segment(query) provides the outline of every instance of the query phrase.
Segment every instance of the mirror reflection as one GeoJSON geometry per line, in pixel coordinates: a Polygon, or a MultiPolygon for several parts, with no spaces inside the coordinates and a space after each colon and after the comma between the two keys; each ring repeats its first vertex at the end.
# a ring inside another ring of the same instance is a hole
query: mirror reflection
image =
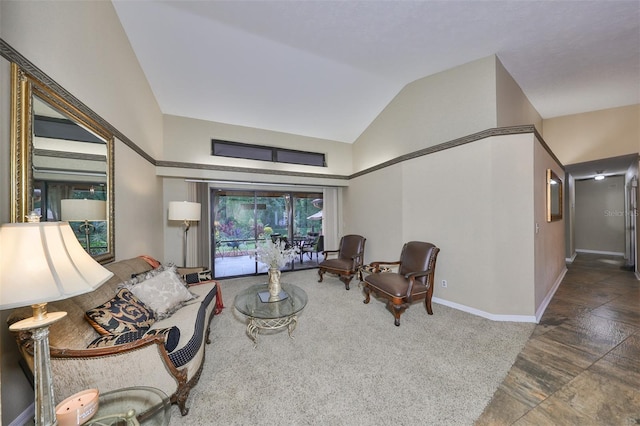
{"type": "Polygon", "coordinates": [[[68,221],[82,245],[91,255],[100,255],[108,252],[107,206],[107,141],[74,122],[59,111],[54,109],[37,96],[33,96],[33,149],[32,153],[33,187],[33,210],[41,216],[41,221],[68,221]]]}
{"type": "Polygon", "coordinates": [[[14,64],[12,85],[14,98],[12,128],[12,161],[14,188],[13,194],[15,210],[12,214],[12,221],[22,222],[26,214],[32,211],[39,215],[41,221],[68,221],[81,244],[95,259],[104,263],[114,260],[113,233],[112,176],[113,169],[112,148],[113,136],[81,110],[78,104],[72,103],[51,88],[23,72],[14,64]]]}
{"type": "Polygon", "coordinates": [[[551,169],[547,169],[547,222],[550,222],[562,219],[562,181],[551,169]]]}

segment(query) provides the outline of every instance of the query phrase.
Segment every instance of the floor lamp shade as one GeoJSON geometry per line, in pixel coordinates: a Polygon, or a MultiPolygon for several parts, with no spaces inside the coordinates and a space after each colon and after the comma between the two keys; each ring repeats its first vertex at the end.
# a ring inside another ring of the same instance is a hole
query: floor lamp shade
{"type": "Polygon", "coordinates": [[[84,250],[67,222],[39,222],[35,223],[14,223],[0,225],[0,309],[7,309],[64,299],[94,290],[108,280],[113,274],[98,263],[84,250]]]}
{"type": "Polygon", "coordinates": [[[102,221],[106,220],[106,201],[102,200],[78,199],[63,199],[61,202],[61,218],[65,221],[102,221]]]}
{"type": "Polygon", "coordinates": [[[183,262],[182,266],[187,266],[187,237],[190,226],[190,222],[195,221],[200,221],[201,217],[201,204],[196,202],[178,201],[179,202],[174,201],[169,203],[168,219],[174,221],[183,221],[185,229],[184,228],[183,243],[183,262]]]}
{"type": "Polygon", "coordinates": [[[184,221],[188,222],[191,221],[199,221],[201,218],[201,207],[200,203],[195,202],[179,201],[169,202],[169,209],[168,218],[169,220],[184,221]]]}

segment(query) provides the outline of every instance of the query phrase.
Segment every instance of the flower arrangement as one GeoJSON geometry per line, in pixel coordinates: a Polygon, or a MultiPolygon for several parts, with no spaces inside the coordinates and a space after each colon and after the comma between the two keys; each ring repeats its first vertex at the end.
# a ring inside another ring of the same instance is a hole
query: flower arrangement
{"type": "Polygon", "coordinates": [[[278,238],[274,243],[271,238],[267,238],[264,243],[257,246],[256,253],[257,260],[262,263],[267,265],[271,268],[282,268],[289,262],[294,260],[299,255],[299,249],[295,247],[286,248],[286,242],[278,238]]]}

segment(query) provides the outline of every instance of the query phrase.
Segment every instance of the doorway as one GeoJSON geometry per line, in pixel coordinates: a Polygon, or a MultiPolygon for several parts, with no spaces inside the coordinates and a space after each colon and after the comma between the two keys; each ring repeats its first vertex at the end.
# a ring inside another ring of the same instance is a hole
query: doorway
{"type": "Polygon", "coordinates": [[[322,193],[310,192],[292,192],[245,190],[227,190],[211,188],[212,235],[211,260],[213,274],[215,278],[242,276],[266,273],[267,267],[257,261],[254,255],[257,246],[272,237],[286,239],[288,243],[305,249],[304,253],[284,267],[282,271],[314,268],[322,260],[317,252],[313,255],[312,245],[322,234],[322,218],[323,197],[322,193]]]}

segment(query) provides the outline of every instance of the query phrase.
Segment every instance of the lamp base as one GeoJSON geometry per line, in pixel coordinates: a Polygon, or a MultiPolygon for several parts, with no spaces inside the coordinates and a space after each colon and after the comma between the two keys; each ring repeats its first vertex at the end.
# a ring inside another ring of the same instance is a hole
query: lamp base
{"type": "Polygon", "coordinates": [[[67,312],[57,312],[47,313],[46,308],[46,303],[32,305],[34,316],[20,321],[13,324],[9,327],[11,331],[31,331],[34,346],[33,350],[34,354],[34,367],[35,411],[35,426],[44,426],[57,425],[57,421],[55,413],[55,402],[50,361],[49,340],[48,338],[50,325],[66,316],[67,312]]]}

